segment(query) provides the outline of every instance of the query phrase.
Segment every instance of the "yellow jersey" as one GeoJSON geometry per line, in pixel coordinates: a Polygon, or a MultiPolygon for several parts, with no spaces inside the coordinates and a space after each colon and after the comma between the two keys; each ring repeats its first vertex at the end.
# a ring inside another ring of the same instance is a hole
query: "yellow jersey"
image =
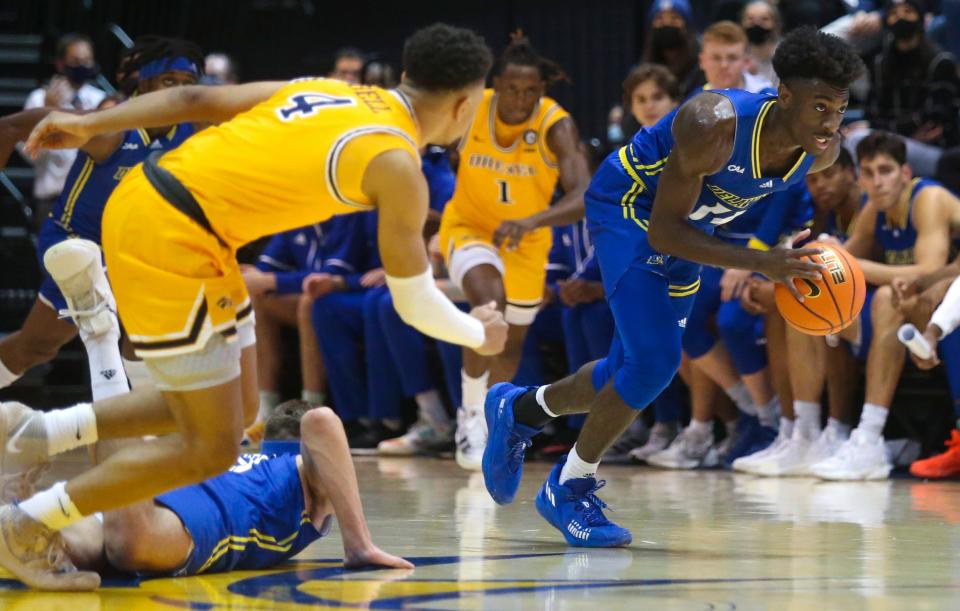
{"type": "Polygon", "coordinates": [[[559,173],[556,156],[548,147],[546,140],[549,129],[560,120],[570,115],[557,103],[548,97],[542,97],[527,122],[517,125],[504,124],[497,116],[496,104],[497,96],[493,90],[487,90],[470,129],[461,142],[459,163],[454,194],[446,209],[469,225],[492,232],[504,220],[523,218],[547,209],[553,197],[559,173]]]}
{"type": "Polygon", "coordinates": [[[406,150],[419,161],[419,136],[413,108],[401,91],[353,85],[330,79],[304,79],[289,83],[263,102],[219,125],[202,131],[162,157],[158,164],[172,173],[194,195],[217,234],[235,248],[260,237],[323,221],[335,215],[373,209],[360,187],[368,163],[386,150],[399,149],[406,150]],[[349,146],[351,164],[339,162],[349,146]]]}

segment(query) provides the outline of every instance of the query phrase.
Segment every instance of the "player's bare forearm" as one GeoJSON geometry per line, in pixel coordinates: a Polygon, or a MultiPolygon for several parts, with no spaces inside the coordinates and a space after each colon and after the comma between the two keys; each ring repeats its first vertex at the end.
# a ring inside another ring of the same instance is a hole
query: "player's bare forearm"
{"type": "Polygon", "coordinates": [[[537,228],[544,227],[560,226],[575,223],[582,219],[584,215],[584,204],[583,195],[586,189],[586,184],[582,190],[567,193],[552,206],[546,210],[530,217],[537,228]]]}
{"type": "Polygon", "coordinates": [[[36,125],[55,108],[42,107],[23,111],[0,118],[0,168],[6,167],[10,157],[18,142],[25,140],[36,125]]]}
{"type": "Polygon", "coordinates": [[[700,230],[691,225],[684,219],[678,221],[672,220],[660,219],[655,223],[652,218],[649,227],[650,243],[658,252],[688,260],[717,267],[742,269],[754,271],[763,271],[764,263],[768,257],[768,252],[731,245],[700,230]]]}
{"type": "Polygon", "coordinates": [[[926,277],[937,272],[937,268],[926,265],[915,264],[909,265],[890,265],[869,260],[861,259],[858,261],[863,272],[865,281],[870,284],[877,286],[881,286],[892,283],[893,279],[898,277],[911,278],[926,277]]]}
{"type": "Polygon", "coordinates": [[[940,281],[947,279],[954,279],[960,276],[960,261],[955,260],[949,264],[929,274],[924,275],[917,279],[916,288],[918,292],[922,292],[940,281]]]}
{"type": "Polygon", "coordinates": [[[206,122],[217,123],[227,120],[267,99],[285,84],[280,82],[257,82],[247,84],[212,87],[206,86],[190,86],[170,88],[138,96],[114,107],[85,115],[85,126],[92,135],[142,128],[160,127],[187,122],[206,122]]]}
{"type": "Polygon", "coordinates": [[[575,223],[584,217],[584,204],[583,197],[590,183],[589,165],[575,124],[571,118],[564,118],[551,127],[547,135],[547,144],[557,157],[559,169],[559,181],[565,193],[555,204],[548,209],[531,217],[537,228],[575,223]]]}

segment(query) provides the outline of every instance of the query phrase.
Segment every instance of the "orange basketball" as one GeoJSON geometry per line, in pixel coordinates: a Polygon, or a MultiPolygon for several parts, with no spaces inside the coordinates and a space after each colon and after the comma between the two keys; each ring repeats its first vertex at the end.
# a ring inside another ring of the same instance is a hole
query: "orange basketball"
{"type": "Polygon", "coordinates": [[[804,300],[801,304],[785,286],[778,283],[775,287],[775,299],[779,312],[788,323],[801,332],[811,335],[824,335],[836,333],[850,325],[858,316],[863,306],[866,294],[864,275],[856,259],[840,246],[818,242],[811,242],[802,248],[820,248],[824,252],[806,258],[826,266],[822,280],[792,279],[804,300]]]}

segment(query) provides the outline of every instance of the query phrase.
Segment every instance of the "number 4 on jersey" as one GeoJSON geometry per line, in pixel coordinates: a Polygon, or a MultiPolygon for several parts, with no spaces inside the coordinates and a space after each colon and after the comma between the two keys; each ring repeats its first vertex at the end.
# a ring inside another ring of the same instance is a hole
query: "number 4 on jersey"
{"type": "Polygon", "coordinates": [[[288,100],[289,104],[277,109],[277,114],[281,120],[286,121],[312,116],[322,109],[331,106],[356,105],[356,99],[336,97],[321,93],[313,92],[302,92],[291,96],[288,100]]]}

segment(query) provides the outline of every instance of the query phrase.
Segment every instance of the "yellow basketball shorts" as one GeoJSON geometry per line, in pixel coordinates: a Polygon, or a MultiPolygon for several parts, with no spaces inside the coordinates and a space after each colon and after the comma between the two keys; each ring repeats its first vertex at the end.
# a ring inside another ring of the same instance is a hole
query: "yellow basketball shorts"
{"type": "Polygon", "coordinates": [[[220,244],[217,239],[161,197],[143,175],[142,166],[136,166],[121,182],[108,200],[102,222],[102,244],[120,318],[138,356],[144,359],[181,355],[201,351],[214,334],[220,334],[229,342],[235,342],[240,325],[252,324],[252,306],[234,252],[220,244]]]}
{"type": "Polygon", "coordinates": [[[552,231],[548,228],[539,229],[524,236],[516,249],[496,248],[492,242],[493,230],[481,228],[460,218],[449,208],[444,212],[439,233],[440,246],[453,282],[462,289],[463,278],[470,269],[481,264],[491,264],[499,270],[503,278],[507,306],[505,317],[510,324],[529,325],[536,316],[543,299],[548,258],[552,242],[552,231]]]}

